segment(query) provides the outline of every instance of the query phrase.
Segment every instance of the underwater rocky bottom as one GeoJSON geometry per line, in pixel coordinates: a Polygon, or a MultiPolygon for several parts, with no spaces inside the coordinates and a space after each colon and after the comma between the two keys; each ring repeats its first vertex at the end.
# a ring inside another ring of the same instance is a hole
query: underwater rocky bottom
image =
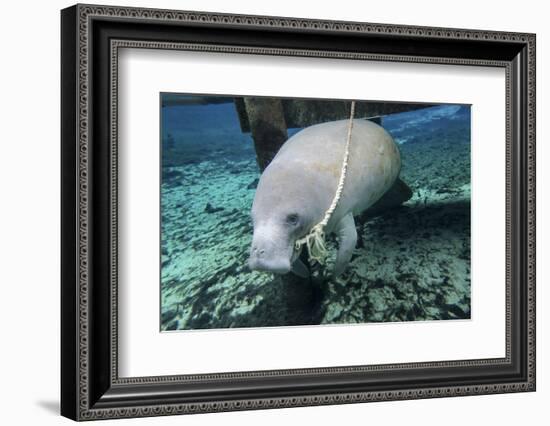
{"type": "Polygon", "coordinates": [[[248,271],[247,261],[252,229],[249,212],[258,178],[257,166],[252,156],[249,160],[219,161],[221,152],[204,161],[165,169],[163,173],[162,196],[161,330],[308,325],[316,324],[463,319],[470,319],[470,144],[450,134],[435,135],[425,139],[409,141],[400,146],[403,166],[401,177],[413,189],[413,197],[402,206],[373,217],[363,217],[356,221],[359,240],[350,264],[344,274],[336,279],[329,277],[335,254],[335,240],[329,240],[331,255],[326,266],[314,267],[311,280],[248,271]]]}

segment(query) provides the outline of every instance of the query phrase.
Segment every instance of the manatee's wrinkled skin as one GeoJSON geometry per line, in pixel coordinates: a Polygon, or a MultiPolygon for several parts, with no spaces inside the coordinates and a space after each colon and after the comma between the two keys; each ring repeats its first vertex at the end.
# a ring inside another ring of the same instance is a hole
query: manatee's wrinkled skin
{"type": "MultiPolygon", "coordinates": [[[[322,220],[334,197],[340,176],[350,120],[340,120],[311,126],[302,130],[286,141],[260,178],[251,211],[254,227],[249,263],[250,269],[283,274],[292,270],[302,276],[308,273],[296,260],[299,254],[294,248],[296,240],[307,234],[313,226],[322,220]]],[[[401,166],[399,151],[391,136],[381,126],[366,120],[354,119],[347,174],[341,198],[325,230],[326,234],[337,232],[339,248],[333,275],[339,275],[348,264],[357,239],[353,215],[358,215],[378,200],[396,182],[401,166]]]]}

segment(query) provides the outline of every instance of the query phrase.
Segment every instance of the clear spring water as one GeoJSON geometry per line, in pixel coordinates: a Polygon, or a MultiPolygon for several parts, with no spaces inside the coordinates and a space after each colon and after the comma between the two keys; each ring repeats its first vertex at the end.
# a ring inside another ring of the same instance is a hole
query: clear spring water
{"type": "MultiPolygon", "coordinates": [[[[302,281],[248,270],[246,263],[252,232],[249,214],[259,173],[250,134],[242,134],[235,108],[231,102],[202,105],[175,105],[162,107],[161,267],[161,329],[166,330],[301,325],[393,321],[464,319],[470,316],[470,107],[457,105],[444,105],[385,116],[380,124],[389,131],[400,146],[402,161],[401,178],[413,189],[413,196],[404,206],[358,224],[359,242],[349,267],[341,277],[333,279],[316,270],[312,280],[302,281]]],[[[329,243],[334,254],[335,243],[332,239],[329,243]]],[[[289,136],[300,130],[290,128],[289,136]]]]}

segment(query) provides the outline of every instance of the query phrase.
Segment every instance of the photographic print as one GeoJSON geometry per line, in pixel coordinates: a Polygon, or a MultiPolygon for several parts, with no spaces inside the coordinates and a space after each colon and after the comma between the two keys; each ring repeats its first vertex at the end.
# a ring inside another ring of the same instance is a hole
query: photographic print
{"type": "Polygon", "coordinates": [[[160,93],[161,189],[160,203],[161,227],[160,327],[162,331],[233,328],[469,319],[471,314],[470,263],[470,142],[470,105],[283,98],[160,93]]]}

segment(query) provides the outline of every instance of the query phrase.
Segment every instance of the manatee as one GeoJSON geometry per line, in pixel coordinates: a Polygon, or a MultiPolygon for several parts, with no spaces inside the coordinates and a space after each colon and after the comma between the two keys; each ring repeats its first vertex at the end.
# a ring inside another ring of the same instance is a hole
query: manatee
{"type": "MultiPolygon", "coordinates": [[[[285,142],[259,179],[251,211],[254,230],[248,263],[250,269],[282,274],[292,271],[301,276],[308,276],[307,268],[298,258],[301,252],[295,248],[295,242],[310,232],[313,227],[322,220],[335,195],[340,177],[348,133],[349,119],[314,125],[301,130],[285,142]]],[[[350,260],[357,241],[357,235],[354,218],[375,204],[380,205],[385,198],[389,199],[393,205],[401,203],[410,197],[410,190],[398,177],[401,167],[400,153],[396,144],[390,134],[377,124],[363,119],[354,119],[350,147],[347,172],[340,200],[325,229],[325,234],[335,233],[338,240],[338,249],[333,275],[338,276],[344,271],[350,260]]]]}

